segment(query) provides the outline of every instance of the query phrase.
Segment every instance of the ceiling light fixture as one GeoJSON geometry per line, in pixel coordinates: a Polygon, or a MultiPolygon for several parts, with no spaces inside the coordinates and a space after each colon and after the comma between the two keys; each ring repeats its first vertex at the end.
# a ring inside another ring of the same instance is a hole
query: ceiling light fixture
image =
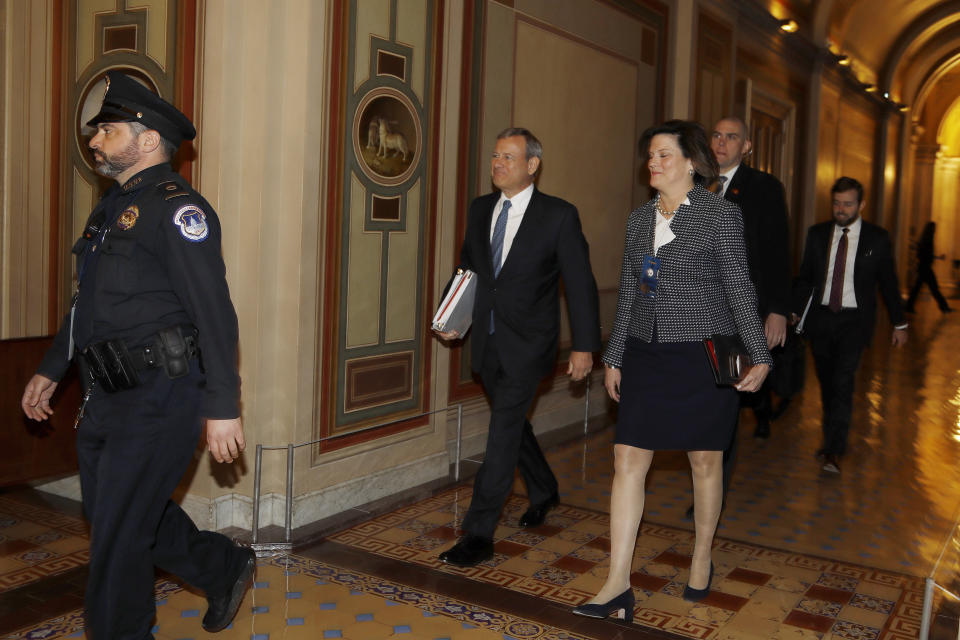
{"type": "Polygon", "coordinates": [[[789,19],[779,21],[779,26],[780,30],[786,33],[793,33],[798,31],[799,27],[796,21],[789,19]]]}

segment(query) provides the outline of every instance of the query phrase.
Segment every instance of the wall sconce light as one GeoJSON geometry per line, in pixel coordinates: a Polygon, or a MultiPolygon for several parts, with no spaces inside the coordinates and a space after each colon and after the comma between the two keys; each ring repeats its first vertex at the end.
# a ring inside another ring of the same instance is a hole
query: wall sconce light
{"type": "Polygon", "coordinates": [[[796,21],[789,19],[779,21],[779,26],[780,30],[786,33],[793,33],[798,31],[799,27],[796,21]]]}
{"type": "Polygon", "coordinates": [[[851,60],[849,56],[845,55],[840,55],[837,59],[837,64],[841,66],[851,66],[851,60]]]}
{"type": "Polygon", "coordinates": [[[889,92],[884,92],[883,95],[884,98],[889,100],[890,96],[889,92]]]}
{"type": "Polygon", "coordinates": [[[906,113],[909,109],[908,105],[904,104],[901,104],[899,107],[899,111],[902,112],[906,113]]]}
{"type": "Polygon", "coordinates": [[[869,93],[873,93],[877,92],[878,89],[877,89],[876,85],[871,84],[867,83],[868,84],[864,84],[864,90],[869,93]]]}

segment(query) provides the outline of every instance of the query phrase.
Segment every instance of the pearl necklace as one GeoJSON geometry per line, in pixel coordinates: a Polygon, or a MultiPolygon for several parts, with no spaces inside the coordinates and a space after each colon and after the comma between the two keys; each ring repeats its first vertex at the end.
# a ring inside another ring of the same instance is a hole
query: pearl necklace
{"type": "Polygon", "coordinates": [[[674,215],[678,211],[680,204],[672,211],[665,211],[661,203],[662,198],[660,194],[658,194],[655,204],[655,208],[657,212],[664,217],[668,218],[674,215]]]}

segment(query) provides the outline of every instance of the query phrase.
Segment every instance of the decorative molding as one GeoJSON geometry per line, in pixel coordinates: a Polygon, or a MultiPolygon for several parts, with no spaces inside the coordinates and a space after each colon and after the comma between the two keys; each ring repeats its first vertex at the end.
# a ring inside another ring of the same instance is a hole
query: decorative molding
{"type": "Polygon", "coordinates": [[[346,392],[344,396],[344,413],[349,413],[365,409],[393,404],[401,400],[407,400],[413,397],[413,375],[414,354],[411,350],[410,351],[346,360],[346,392]]]}
{"type": "Polygon", "coordinates": [[[330,158],[327,169],[328,185],[326,241],[322,302],[322,338],[317,356],[327,373],[320,377],[314,435],[325,442],[314,451],[314,456],[424,425],[422,418],[388,428],[363,431],[369,426],[420,413],[429,403],[429,360],[424,348],[426,334],[413,328],[422,326],[432,300],[432,281],[426,274],[433,253],[436,198],[432,187],[436,183],[441,58],[439,45],[443,24],[443,2],[423,1],[424,15],[404,16],[404,20],[424,20],[422,33],[405,43],[397,2],[379,4],[369,30],[355,0],[335,4],[332,14],[332,40],[330,104],[330,158]],[[378,331],[360,344],[347,342],[348,305],[358,315],[348,284],[364,283],[363,314],[372,314],[378,331]],[[378,238],[379,255],[371,242],[358,253],[354,235],[362,211],[362,234],[378,238]],[[389,361],[399,383],[389,389],[382,374],[368,363],[389,361]],[[365,261],[376,260],[381,266],[376,282],[360,275],[365,261]],[[400,301],[394,288],[397,278],[414,287],[400,301]],[[374,392],[357,389],[375,378],[380,387],[374,392]]]}

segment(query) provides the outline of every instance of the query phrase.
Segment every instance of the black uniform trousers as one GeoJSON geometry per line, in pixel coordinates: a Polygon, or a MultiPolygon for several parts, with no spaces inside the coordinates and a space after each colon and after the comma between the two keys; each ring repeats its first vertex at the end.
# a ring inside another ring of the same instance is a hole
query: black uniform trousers
{"type": "Polygon", "coordinates": [[[844,310],[834,313],[822,307],[814,311],[813,326],[809,334],[812,354],[820,386],[823,413],[822,424],[823,437],[822,448],[825,453],[839,456],[845,453],[851,420],[855,377],[865,344],[860,316],[856,309],[844,310]]]}
{"type": "Polygon", "coordinates": [[[486,341],[481,369],[481,379],[491,407],[491,414],[484,460],[476,476],[471,503],[461,527],[467,534],[492,539],[502,509],[512,489],[515,469],[518,465],[532,506],[547,501],[558,491],[558,483],[534,435],[532,426],[526,417],[532,405],[540,380],[511,374],[503,369],[496,347],[496,334],[491,334],[486,341]]]}
{"type": "Polygon", "coordinates": [[[918,268],[917,278],[911,290],[905,309],[912,311],[921,288],[924,283],[927,284],[941,311],[946,310],[949,306],[941,292],[934,272],[931,266],[927,265],[918,268]]]}
{"type": "Polygon", "coordinates": [[[155,614],[154,590],[155,566],[178,576],[191,585],[213,595],[226,592],[246,558],[223,534],[200,532],[186,513],[170,498],[192,460],[202,426],[199,411],[204,380],[194,360],[189,374],[172,381],[161,368],[141,372],[142,386],[110,394],[95,387],[78,429],[77,445],[84,512],[91,525],[89,576],[85,597],[87,637],[96,640],[149,640],[155,614]]]}

